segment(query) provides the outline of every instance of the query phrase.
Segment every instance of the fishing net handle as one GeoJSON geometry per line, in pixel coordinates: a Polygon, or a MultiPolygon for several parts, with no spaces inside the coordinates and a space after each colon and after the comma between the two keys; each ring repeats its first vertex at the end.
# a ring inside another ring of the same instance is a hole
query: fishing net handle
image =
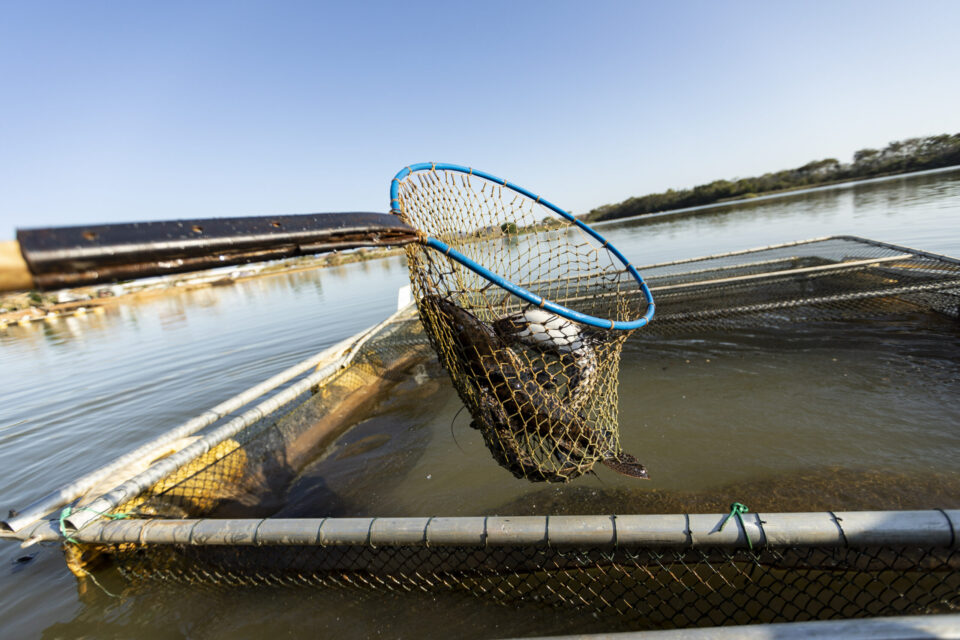
{"type": "Polygon", "coordinates": [[[614,330],[632,330],[640,328],[649,323],[655,312],[655,305],[651,291],[639,273],[619,250],[593,228],[544,198],[508,181],[485,172],[460,165],[444,163],[417,163],[404,168],[392,180],[390,192],[391,212],[403,218],[399,196],[401,182],[414,173],[422,171],[453,171],[479,177],[518,193],[549,209],[593,238],[614,255],[637,282],[647,303],[647,309],[643,316],[633,320],[621,321],[596,317],[550,301],[495,273],[434,237],[423,236],[419,239],[420,243],[441,253],[519,298],[562,317],[585,325],[614,330]]]}

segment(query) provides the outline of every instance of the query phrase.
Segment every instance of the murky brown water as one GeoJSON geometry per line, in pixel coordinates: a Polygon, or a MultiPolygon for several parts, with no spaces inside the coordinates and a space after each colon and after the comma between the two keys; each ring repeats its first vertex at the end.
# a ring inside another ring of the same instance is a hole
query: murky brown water
{"type": "MultiPolygon", "coordinates": [[[[960,443],[960,341],[956,324],[923,316],[912,325],[837,323],[782,332],[761,330],[668,339],[638,335],[627,344],[621,378],[621,421],[624,445],[648,466],[652,480],[638,483],[605,471],[562,487],[526,484],[498,467],[482,444],[448,382],[441,375],[402,387],[294,481],[281,508],[284,515],[440,515],[720,511],[736,499],[757,510],[957,507],[960,472],[955,454],[960,443]]],[[[103,314],[0,332],[0,466],[0,504],[9,509],[100,465],[141,442],[388,314],[407,275],[400,259],[260,279],[237,286],[120,305],[103,314]]],[[[80,598],[57,547],[21,549],[5,542],[0,545],[0,615],[6,637],[263,637],[266,633],[447,637],[458,632],[475,637],[576,631],[560,612],[520,610],[439,597],[432,601],[362,597],[340,593],[162,591],[121,601],[93,591],[80,598]]],[[[635,262],[646,263],[832,234],[850,233],[957,256],[960,248],[960,171],[858,186],[641,223],[624,221],[603,230],[635,262]]]]}
{"type": "Polygon", "coordinates": [[[796,328],[786,335],[779,329],[727,332],[682,339],[634,338],[625,347],[621,377],[621,430],[624,449],[642,458],[652,479],[638,482],[598,466],[596,474],[559,487],[518,481],[493,460],[468,418],[446,376],[397,388],[370,418],[351,429],[329,453],[306,468],[290,488],[280,516],[401,516],[584,513],[662,513],[723,511],[735,500],[764,511],[906,508],[953,508],[960,505],[960,401],[960,332],[954,320],[920,314],[904,322],[834,322],[796,328]]]}

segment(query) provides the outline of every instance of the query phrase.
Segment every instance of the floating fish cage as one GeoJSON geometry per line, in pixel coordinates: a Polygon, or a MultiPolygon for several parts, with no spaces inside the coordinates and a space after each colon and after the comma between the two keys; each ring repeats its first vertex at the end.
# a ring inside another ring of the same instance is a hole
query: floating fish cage
{"type": "MultiPolygon", "coordinates": [[[[3,522],[3,536],[27,541],[62,541],[70,567],[83,581],[107,564],[116,568],[133,591],[168,582],[226,587],[297,586],[351,589],[407,597],[440,593],[516,606],[532,612],[561,608],[572,629],[639,630],[956,612],[960,606],[960,510],[950,508],[916,511],[838,511],[779,513],[544,515],[482,514],[454,517],[325,517],[323,503],[305,517],[283,517],[283,493],[301,471],[369,413],[372,399],[395,393],[410,379],[434,375],[437,360],[411,304],[380,324],[193,418],[111,464],[35,502],[3,522]]],[[[919,314],[932,314],[948,323],[960,320],[960,261],[855,237],[829,238],[641,267],[659,306],[657,315],[646,331],[650,336],[711,335],[751,327],[788,327],[828,320],[866,322],[879,318],[909,327],[919,314]]]]}

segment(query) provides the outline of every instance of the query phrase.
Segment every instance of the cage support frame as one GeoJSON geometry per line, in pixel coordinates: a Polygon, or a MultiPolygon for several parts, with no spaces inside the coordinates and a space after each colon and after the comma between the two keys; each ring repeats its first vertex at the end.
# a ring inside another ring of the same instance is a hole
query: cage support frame
{"type": "Polygon", "coordinates": [[[20,510],[13,511],[16,515],[0,522],[0,530],[16,531],[42,518],[53,510],[63,507],[80,497],[102,479],[122,468],[153,453],[180,438],[191,435],[213,424],[222,418],[311,369],[345,351],[357,340],[355,336],[344,340],[209,409],[109,463],[54,491],[36,500],[20,510]]]}
{"type": "Polygon", "coordinates": [[[408,305],[392,314],[382,322],[345,341],[347,351],[336,358],[336,350],[331,354],[335,358],[322,360],[324,366],[207,434],[199,440],[162,460],[90,502],[84,510],[76,511],[66,520],[66,524],[75,529],[79,529],[128,500],[135,498],[147,488],[162,478],[203,455],[219,444],[264,417],[269,415],[315,385],[321,383],[350,363],[362,345],[379,331],[410,311],[413,305],[408,305]]]}
{"type": "Polygon", "coordinates": [[[419,517],[210,519],[152,519],[94,520],[80,529],[61,531],[57,521],[45,521],[8,535],[28,542],[73,540],[87,544],[170,544],[194,546],[219,545],[259,546],[278,545],[332,546],[341,545],[382,547],[413,546],[585,546],[605,548],[746,548],[750,546],[781,547],[804,546],[839,547],[910,545],[944,548],[960,548],[960,510],[935,509],[914,511],[885,511],[745,513],[742,526],[720,527],[728,514],[678,514],[656,515],[419,517]]]}

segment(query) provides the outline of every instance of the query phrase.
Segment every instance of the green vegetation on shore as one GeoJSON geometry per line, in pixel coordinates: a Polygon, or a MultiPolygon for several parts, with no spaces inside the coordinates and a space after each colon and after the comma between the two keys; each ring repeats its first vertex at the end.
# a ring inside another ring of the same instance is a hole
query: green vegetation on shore
{"type": "Polygon", "coordinates": [[[855,153],[852,164],[844,164],[833,158],[810,162],[800,167],[766,174],[761,176],[728,180],[719,180],[689,189],[674,190],[632,198],[616,204],[608,204],[592,210],[583,217],[587,221],[607,220],[717,203],[726,200],[751,197],[773,192],[812,187],[839,182],[960,165],[960,133],[951,135],[947,134],[892,142],[883,149],[861,149],[855,153]]]}

